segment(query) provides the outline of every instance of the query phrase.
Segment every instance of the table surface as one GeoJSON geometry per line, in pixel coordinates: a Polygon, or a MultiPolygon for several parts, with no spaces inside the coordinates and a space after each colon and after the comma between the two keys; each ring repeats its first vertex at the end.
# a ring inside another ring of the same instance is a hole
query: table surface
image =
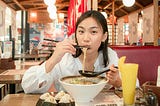
{"type": "Polygon", "coordinates": [[[16,53],[15,58],[45,58],[49,56],[51,54],[46,53],[48,54],[17,54],[16,53]]]}
{"type": "Polygon", "coordinates": [[[16,66],[16,69],[10,69],[5,71],[0,74],[0,83],[5,84],[17,84],[21,83],[21,82],[23,75],[28,68],[34,65],[38,65],[43,61],[26,61],[24,62],[15,62],[16,66]]]}
{"type": "Polygon", "coordinates": [[[0,83],[3,84],[20,84],[22,79],[23,75],[0,75],[0,83]]]}
{"type": "MultiPolygon", "coordinates": [[[[36,106],[36,104],[40,96],[40,94],[27,94],[21,93],[23,94],[9,94],[4,98],[0,101],[0,106],[11,106],[12,103],[12,106],[36,106]]],[[[113,93],[115,92],[103,92],[99,94],[93,99],[95,100],[87,104],[82,105],[85,106],[107,106],[107,104],[115,104],[115,103],[119,104],[123,104],[123,99],[118,97],[118,96],[113,93]]],[[[75,106],[79,106],[81,105],[77,105],[75,106]]]]}
{"type": "Polygon", "coordinates": [[[12,106],[10,105],[15,106],[36,106],[36,103],[39,98],[40,95],[36,95],[26,94],[9,94],[4,97],[6,98],[3,98],[0,102],[0,106],[12,106]]]}

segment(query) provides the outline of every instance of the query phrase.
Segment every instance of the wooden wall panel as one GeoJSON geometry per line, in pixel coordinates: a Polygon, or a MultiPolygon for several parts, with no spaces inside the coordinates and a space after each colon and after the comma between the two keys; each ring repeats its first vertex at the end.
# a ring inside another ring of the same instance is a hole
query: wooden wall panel
{"type": "Polygon", "coordinates": [[[52,21],[49,17],[49,15],[47,11],[40,11],[42,12],[39,11],[29,11],[28,18],[28,22],[31,23],[51,23],[52,21]],[[31,14],[33,12],[36,14],[36,17],[32,17],[31,14]]]}

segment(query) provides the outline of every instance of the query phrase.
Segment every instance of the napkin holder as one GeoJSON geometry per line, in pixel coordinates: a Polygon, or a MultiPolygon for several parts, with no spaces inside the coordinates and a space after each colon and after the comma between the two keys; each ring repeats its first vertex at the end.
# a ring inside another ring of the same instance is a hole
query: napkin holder
{"type": "Polygon", "coordinates": [[[152,81],[149,81],[145,82],[142,86],[144,94],[148,92],[148,89],[152,90],[153,93],[155,93],[158,99],[158,103],[160,104],[160,86],[156,86],[156,82],[152,81]]]}

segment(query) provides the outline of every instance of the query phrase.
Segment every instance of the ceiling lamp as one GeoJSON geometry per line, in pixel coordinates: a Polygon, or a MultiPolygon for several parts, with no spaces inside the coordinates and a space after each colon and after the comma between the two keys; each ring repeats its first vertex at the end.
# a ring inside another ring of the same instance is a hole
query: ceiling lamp
{"type": "Polygon", "coordinates": [[[49,15],[50,19],[55,20],[53,19],[57,19],[57,13],[55,12],[51,12],[53,13],[49,13],[49,15]]]}
{"type": "Polygon", "coordinates": [[[50,13],[58,11],[57,10],[56,6],[54,5],[49,5],[47,8],[47,11],[50,13]]]}
{"type": "Polygon", "coordinates": [[[107,13],[103,11],[103,12],[100,13],[104,15],[103,16],[107,19],[108,18],[107,13]]]}
{"type": "Polygon", "coordinates": [[[37,17],[37,13],[35,12],[31,12],[30,15],[32,18],[35,17],[37,17]]]}
{"type": "Polygon", "coordinates": [[[123,4],[127,7],[130,7],[134,5],[135,1],[136,0],[122,0],[123,4]]]}
{"type": "Polygon", "coordinates": [[[44,0],[44,3],[47,5],[51,5],[55,4],[56,0],[44,0]]]}

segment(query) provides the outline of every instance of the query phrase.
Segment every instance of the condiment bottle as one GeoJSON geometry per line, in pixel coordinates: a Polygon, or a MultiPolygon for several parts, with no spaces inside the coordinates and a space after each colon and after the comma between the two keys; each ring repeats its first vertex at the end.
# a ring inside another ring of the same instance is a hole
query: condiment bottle
{"type": "Polygon", "coordinates": [[[148,89],[148,91],[146,95],[145,94],[146,103],[147,101],[147,106],[158,106],[158,102],[157,97],[152,91],[151,89],[148,89]]]}

